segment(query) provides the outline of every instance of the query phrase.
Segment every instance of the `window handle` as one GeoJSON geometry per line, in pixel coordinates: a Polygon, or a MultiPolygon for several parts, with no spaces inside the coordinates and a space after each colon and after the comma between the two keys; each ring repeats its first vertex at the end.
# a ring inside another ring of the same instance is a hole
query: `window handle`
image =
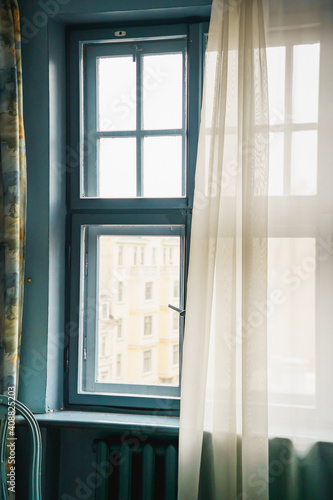
{"type": "Polygon", "coordinates": [[[185,316],[185,314],[186,310],[183,310],[176,307],[170,304],[168,304],[168,307],[177,312],[181,315],[179,316],[185,316]]]}

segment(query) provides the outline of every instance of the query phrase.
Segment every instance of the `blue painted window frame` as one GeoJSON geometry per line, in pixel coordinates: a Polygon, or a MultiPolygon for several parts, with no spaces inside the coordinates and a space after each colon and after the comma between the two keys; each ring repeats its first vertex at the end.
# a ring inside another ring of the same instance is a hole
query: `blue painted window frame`
{"type": "MultiPolygon", "coordinates": [[[[113,199],[81,197],[81,187],[80,172],[83,166],[82,143],[82,123],[80,109],[80,97],[82,97],[79,75],[84,73],[82,54],[82,44],[98,40],[114,40],[114,29],[73,30],[69,32],[69,82],[68,86],[69,120],[69,137],[70,151],[68,168],[70,173],[70,193],[68,201],[68,230],[70,234],[70,318],[68,365],[67,371],[68,389],[68,401],[70,405],[117,408],[123,408],[127,411],[145,410],[178,414],[180,405],[180,388],[177,395],[119,394],[101,394],[79,393],[78,389],[79,371],[78,363],[80,350],[78,326],[79,322],[80,284],[81,241],[82,227],[90,225],[130,225],[167,227],[174,226],[183,227],[183,275],[181,282],[182,307],[185,308],[186,286],[193,201],[196,154],[200,115],[205,37],[209,23],[197,22],[193,23],[164,26],[153,26],[124,28],[129,39],[134,40],[145,38],[150,40],[173,39],[186,40],[186,60],[187,70],[186,93],[186,105],[183,126],[186,137],[186,172],[184,183],[186,196],[178,198],[149,198],[113,199]]],[[[180,317],[181,333],[183,330],[184,318],[180,317]]],[[[180,368],[181,366],[181,337],[180,339],[180,368]]]]}

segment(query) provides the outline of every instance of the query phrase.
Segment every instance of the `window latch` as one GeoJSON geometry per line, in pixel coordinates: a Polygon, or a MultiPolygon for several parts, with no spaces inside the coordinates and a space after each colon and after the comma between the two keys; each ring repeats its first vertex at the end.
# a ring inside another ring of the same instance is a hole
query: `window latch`
{"type": "Polygon", "coordinates": [[[170,304],[168,304],[168,307],[173,310],[179,313],[181,317],[182,316],[186,316],[185,315],[186,310],[183,310],[176,307],[170,304]]]}

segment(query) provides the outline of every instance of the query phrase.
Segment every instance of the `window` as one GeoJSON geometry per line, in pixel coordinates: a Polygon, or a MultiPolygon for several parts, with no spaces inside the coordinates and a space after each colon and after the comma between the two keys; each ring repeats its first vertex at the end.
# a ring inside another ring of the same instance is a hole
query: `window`
{"type": "Polygon", "coordinates": [[[179,326],[179,313],[175,312],[174,312],[172,314],[172,330],[174,331],[178,330],[179,326]]]}
{"type": "Polygon", "coordinates": [[[102,373],[101,374],[100,376],[101,380],[106,381],[109,377],[109,370],[104,370],[100,372],[102,373]]]}
{"type": "Polygon", "coordinates": [[[320,43],[301,43],[291,36],[289,44],[272,46],[267,49],[267,54],[269,78],[272,83],[269,87],[270,109],[270,180],[269,193],[272,197],[285,195],[298,196],[316,195],[317,191],[317,150],[318,114],[320,43]]]}
{"type": "Polygon", "coordinates": [[[121,354],[117,354],[116,361],[116,376],[117,378],[121,378],[122,374],[122,356],[121,354]]]}
{"type": "Polygon", "coordinates": [[[149,336],[153,334],[152,323],[153,325],[153,320],[152,316],[145,316],[144,319],[144,334],[145,336],[149,336]]]}
{"type": "MultiPolygon", "coordinates": [[[[70,339],[69,400],[72,404],[94,404],[179,410],[180,373],[172,367],[165,336],[170,328],[169,317],[165,310],[169,303],[185,309],[184,289],[188,257],[201,91],[203,23],[185,25],[127,28],[125,37],[120,40],[113,29],[84,31],[72,31],[70,35],[70,76],[73,88],[70,100],[71,146],[81,145],[80,168],[71,168],[71,202],[70,217],[72,254],[71,271],[71,320],[79,325],[79,335],[70,339]],[[106,369],[96,350],[99,327],[95,311],[96,297],[109,296],[109,319],[102,328],[118,340],[112,348],[116,358],[115,377],[102,380],[95,375],[106,369]],[[154,349],[146,350],[146,337],[153,336],[154,349]],[[140,366],[144,356],[144,374],[151,373],[143,380],[140,366]],[[154,300],[151,311],[144,302],[154,300]],[[156,352],[156,364],[152,363],[152,352],[156,352]],[[157,267],[159,255],[163,264],[157,267]],[[144,335],[138,336],[143,327],[144,335]],[[123,331],[126,324],[126,337],[123,331]]],[[[173,335],[178,335],[181,349],[182,332],[177,324],[173,335]]]]}
{"type": "Polygon", "coordinates": [[[99,307],[99,318],[100,320],[104,320],[109,319],[109,303],[107,302],[100,302],[99,307]]]}
{"type": "Polygon", "coordinates": [[[172,364],[175,366],[179,364],[179,345],[177,344],[172,346],[172,364]]]}
{"type": "Polygon", "coordinates": [[[147,300],[149,301],[153,299],[153,282],[146,282],[145,285],[145,298],[146,302],[147,300]]]}
{"type": "Polygon", "coordinates": [[[121,266],[123,265],[123,246],[119,246],[118,251],[118,265],[121,266]]]}
{"type": "Polygon", "coordinates": [[[87,153],[84,165],[84,181],[81,185],[81,197],[122,198],[148,197],[153,198],[177,198],[185,195],[185,165],[183,152],[185,148],[186,130],[184,101],[185,97],[185,62],[186,40],[179,38],[179,40],[123,42],[119,43],[86,43],[83,48],[86,65],[86,79],[83,83],[88,98],[86,104],[86,130],[90,137],[84,137],[87,153]],[[160,159],[156,164],[157,153],[160,159]]]}
{"type": "Polygon", "coordinates": [[[148,374],[151,373],[152,369],[152,351],[150,350],[146,350],[143,354],[143,372],[144,374],[148,374]]]}
{"type": "Polygon", "coordinates": [[[122,318],[120,318],[118,319],[117,330],[117,339],[119,340],[123,338],[122,325],[122,318]]]}
{"type": "Polygon", "coordinates": [[[332,185],[332,173],[325,158],[331,157],[332,146],[326,131],[331,111],[326,107],[331,95],[330,76],[323,70],[328,64],[330,50],[322,30],[315,27],[305,30],[301,29],[273,30],[268,35],[268,63],[270,123],[270,182],[269,186],[270,226],[268,253],[268,304],[258,304],[258,315],[267,314],[268,338],[268,382],[270,413],[270,433],[280,435],[290,428],[290,422],[303,422],[292,430],[304,439],[308,432],[315,433],[316,422],[325,421],[325,428],[330,419],[331,411],[323,394],[326,381],[332,378],[331,358],[323,354],[332,350],[332,341],[327,333],[332,322],[332,310],[329,299],[332,295],[332,281],[326,277],[332,273],[332,197],[327,185],[332,185]]]}
{"type": "Polygon", "coordinates": [[[282,405],[299,404],[310,407],[315,405],[316,365],[315,361],[316,345],[316,278],[320,273],[320,263],[316,256],[318,249],[316,222],[312,225],[302,219],[302,204],[306,214],[311,200],[318,192],[318,175],[317,152],[320,45],[313,30],[313,39],[305,42],[301,32],[295,28],[281,40],[278,34],[270,34],[271,45],[267,51],[270,96],[270,180],[269,189],[271,208],[274,212],[275,224],[271,224],[268,253],[268,278],[269,302],[267,313],[268,319],[269,399],[271,405],[282,405]],[[285,213],[286,202],[289,206],[287,218],[285,213]],[[292,375],[294,384],[289,384],[292,375]]]}
{"type": "Polygon", "coordinates": [[[118,302],[122,302],[123,300],[123,282],[119,282],[118,285],[118,302]]]}
{"type": "Polygon", "coordinates": [[[174,298],[178,298],[179,296],[179,281],[174,281],[173,286],[173,296],[174,298]]]}

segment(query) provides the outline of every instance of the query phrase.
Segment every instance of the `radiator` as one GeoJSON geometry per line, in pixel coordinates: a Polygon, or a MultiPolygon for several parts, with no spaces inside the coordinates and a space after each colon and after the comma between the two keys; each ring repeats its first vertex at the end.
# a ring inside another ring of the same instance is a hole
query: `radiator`
{"type": "Polygon", "coordinates": [[[110,472],[101,474],[103,483],[96,490],[96,500],[177,500],[178,452],[178,444],[175,440],[167,442],[156,439],[150,439],[146,443],[142,443],[136,438],[127,436],[127,440],[119,439],[118,443],[113,439],[96,441],[93,446],[96,451],[97,470],[100,465],[105,471],[107,463],[110,472]]]}

